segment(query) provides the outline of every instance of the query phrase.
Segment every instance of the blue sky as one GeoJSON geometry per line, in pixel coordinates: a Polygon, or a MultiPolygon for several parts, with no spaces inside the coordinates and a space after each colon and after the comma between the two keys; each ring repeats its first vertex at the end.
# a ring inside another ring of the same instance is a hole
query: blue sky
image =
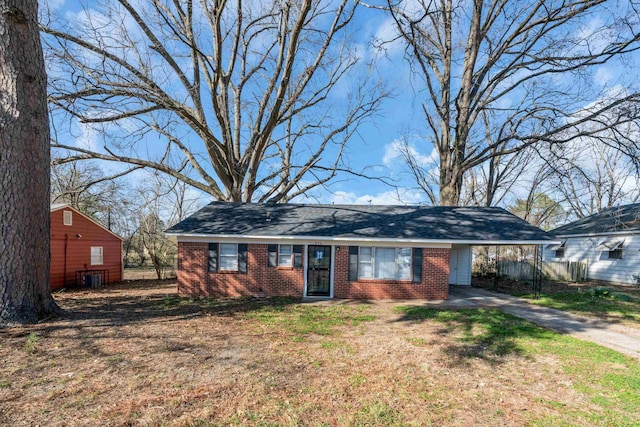
{"type": "MultiPolygon", "coordinates": [[[[393,23],[380,11],[361,8],[355,26],[357,30],[353,35],[353,40],[364,61],[375,58],[375,70],[376,78],[382,79],[393,95],[383,103],[381,111],[360,127],[359,131],[350,141],[345,156],[346,162],[356,171],[364,171],[393,183],[396,187],[391,187],[378,180],[368,180],[345,174],[340,175],[326,188],[312,190],[310,200],[300,198],[295,201],[317,201],[324,203],[387,204],[412,204],[427,203],[427,198],[416,186],[412,178],[407,174],[402,157],[397,149],[398,141],[407,140],[414,150],[413,154],[426,167],[435,167],[437,159],[431,146],[426,139],[426,128],[420,103],[420,95],[416,95],[415,84],[407,63],[403,58],[403,46],[399,43],[387,45],[383,53],[370,46],[371,39],[389,39],[393,34],[393,23]]],[[[62,122],[56,124],[59,138],[71,145],[101,149],[98,133],[87,127],[62,122]]],[[[40,0],[43,4],[67,17],[76,17],[80,10],[77,0],[40,0]]],[[[613,81],[618,78],[622,70],[610,65],[604,65],[594,70],[593,81],[595,85],[613,81]]],[[[339,89],[348,93],[350,81],[342,83],[339,89]]],[[[134,182],[144,178],[142,171],[129,179],[134,182]]],[[[111,170],[120,170],[123,166],[108,164],[104,167],[111,170]]],[[[526,187],[526,177],[522,177],[521,187],[523,191],[526,187]]],[[[89,1],[90,8],[98,7],[99,3],[89,1]]],[[[516,186],[514,198],[520,190],[516,186]]],[[[347,94],[335,93],[336,97],[347,94]]]]}

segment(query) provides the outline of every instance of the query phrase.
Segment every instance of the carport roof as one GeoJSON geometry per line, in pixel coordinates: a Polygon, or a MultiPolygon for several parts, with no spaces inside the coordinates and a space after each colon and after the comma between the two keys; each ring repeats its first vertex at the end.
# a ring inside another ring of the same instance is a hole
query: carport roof
{"type": "Polygon", "coordinates": [[[447,207],[301,204],[268,204],[213,202],[169,229],[166,233],[184,237],[229,237],[267,239],[272,238],[307,239],[353,241],[395,241],[482,244],[545,244],[555,240],[549,234],[501,208],[493,207],[447,207]]]}

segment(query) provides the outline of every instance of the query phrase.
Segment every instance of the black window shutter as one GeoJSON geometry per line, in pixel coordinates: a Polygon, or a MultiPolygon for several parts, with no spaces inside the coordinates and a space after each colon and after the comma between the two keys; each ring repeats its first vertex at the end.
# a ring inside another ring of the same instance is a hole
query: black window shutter
{"type": "Polygon", "coordinates": [[[422,248],[412,248],[412,258],[413,280],[412,278],[413,283],[421,283],[422,279],[422,248]]]}
{"type": "Polygon", "coordinates": [[[268,247],[268,266],[271,267],[276,267],[277,265],[277,252],[278,246],[275,244],[269,244],[268,247]]]}
{"type": "Polygon", "coordinates": [[[293,265],[294,268],[298,268],[303,266],[303,261],[302,257],[303,249],[303,245],[293,245],[293,252],[294,256],[293,265]]]}
{"type": "Polygon", "coordinates": [[[349,246],[349,262],[348,281],[357,281],[358,269],[358,250],[359,250],[358,246],[349,246]]]}
{"type": "Polygon", "coordinates": [[[217,272],[218,264],[218,243],[210,243],[208,249],[208,271],[211,272],[217,272]]]}
{"type": "Polygon", "coordinates": [[[247,257],[248,245],[246,244],[238,244],[238,272],[241,273],[247,273],[247,257]]]}

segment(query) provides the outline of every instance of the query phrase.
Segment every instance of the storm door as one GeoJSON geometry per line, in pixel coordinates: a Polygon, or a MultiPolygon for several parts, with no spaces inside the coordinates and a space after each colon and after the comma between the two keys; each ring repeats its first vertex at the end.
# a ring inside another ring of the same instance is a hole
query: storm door
{"type": "Polygon", "coordinates": [[[308,245],[308,251],[307,274],[307,296],[330,296],[331,276],[331,246],[319,245],[308,245]]]}

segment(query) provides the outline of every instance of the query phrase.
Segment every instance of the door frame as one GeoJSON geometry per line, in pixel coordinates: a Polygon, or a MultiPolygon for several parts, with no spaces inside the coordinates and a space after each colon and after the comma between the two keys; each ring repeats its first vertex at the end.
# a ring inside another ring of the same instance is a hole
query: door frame
{"type": "Polygon", "coordinates": [[[335,246],[330,244],[326,244],[321,242],[317,242],[310,244],[304,244],[304,253],[305,253],[303,265],[304,269],[304,282],[303,297],[311,299],[334,299],[334,276],[335,254],[335,246]],[[308,247],[311,246],[327,246],[331,248],[330,265],[330,283],[329,296],[319,296],[307,295],[307,289],[308,279],[307,275],[308,271],[308,258],[309,254],[308,247]]]}

